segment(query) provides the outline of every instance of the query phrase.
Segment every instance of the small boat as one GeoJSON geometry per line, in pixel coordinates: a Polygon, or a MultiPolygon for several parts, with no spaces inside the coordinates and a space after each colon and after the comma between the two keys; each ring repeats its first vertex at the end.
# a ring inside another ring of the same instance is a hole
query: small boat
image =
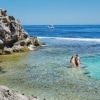
{"type": "Polygon", "coordinates": [[[53,25],[49,25],[48,28],[54,28],[54,26],[53,25]]]}

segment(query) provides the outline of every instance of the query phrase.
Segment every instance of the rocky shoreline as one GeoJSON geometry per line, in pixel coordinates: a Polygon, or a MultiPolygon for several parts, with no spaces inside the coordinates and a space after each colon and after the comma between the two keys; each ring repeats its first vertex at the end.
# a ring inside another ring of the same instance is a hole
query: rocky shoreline
{"type": "Polygon", "coordinates": [[[7,15],[7,11],[3,9],[0,9],[0,53],[1,55],[6,54],[12,54],[14,52],[23,52],[27,51],[34,50],[35,47],[40,46],[44,43],[41,43],[38,38],[37,40],[37,37],[33,37],[29,36],[29,34],[25,31],[20,22],[18,19],[16,19],[12,16],[7,15]]]}
{"type": "Polygon", "coordinates": [[[22,94],[16,91],[16,92],[12,90],[7,87],[3,86],[0,86],[0,100],[38,100],[40,99],[36,96],[32,96],[34,95],[27,96],[24,94],[22,94]]]}
{"type": "MultiPolygon", "coordinates": [[[[38,37],[33,37],[29,36],[29,35],[23,28],[19,20],[17,18],[17,20],[12,16],[7,15],[7,10],[1,9],[0,7],[0,55],[3,55],[12,54],[16,52],[26,52],[32,50],[37,47],[42,45],[44,44],[40,42],[37,38],[38,37]]],[[[5,86],[0,86],[0,100],[39,100],[37,96],[32,96],[34,95],[28,96],[27,96],[24,94],[22,94],[18,92],[12,90],[5,86]]]]}

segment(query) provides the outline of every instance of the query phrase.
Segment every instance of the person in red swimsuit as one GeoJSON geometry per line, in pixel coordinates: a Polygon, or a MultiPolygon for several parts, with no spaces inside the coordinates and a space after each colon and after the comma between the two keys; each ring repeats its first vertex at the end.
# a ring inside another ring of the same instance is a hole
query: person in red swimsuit
{"type": "Polygon", "coordinates": [[[80,66],[80,59],[78,55],[76,55],[75,60],[75,62],[76,66],[80,66]]]}

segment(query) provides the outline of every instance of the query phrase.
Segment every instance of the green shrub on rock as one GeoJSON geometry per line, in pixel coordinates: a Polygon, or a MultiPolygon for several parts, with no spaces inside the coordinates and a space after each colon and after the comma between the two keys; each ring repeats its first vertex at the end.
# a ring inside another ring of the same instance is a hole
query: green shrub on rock
{"type": "Polygon", "coordinates": [[[9,16],[9,20],[12,21],[10,20],[14,20],[16,19],[12,16],[9,16]]]}

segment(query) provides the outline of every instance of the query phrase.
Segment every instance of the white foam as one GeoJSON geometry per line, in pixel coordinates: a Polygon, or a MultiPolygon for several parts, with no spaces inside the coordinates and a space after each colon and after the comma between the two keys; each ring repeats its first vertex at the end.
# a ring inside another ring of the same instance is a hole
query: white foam
{"type": "Polygon", "coordinates": [[[58,37],[37,37],[41,39],[42,38],[48,38],[53,39],[51,38],[55,39],[58,37]]]}
{"type": "Polygon", "coordinates": [[[100,42],[100,39],[87,38],[58,38],[56,39],[67,40],[74,41],[72,40],[77,41],[93,41],[100,42]]]}
{"type": "Polygon", "coordinates": [[[96,42],[100,42],[100,39],[98,38],[99,39],[95,38],[70,38],[58,37],[37,37],[40,38],[46,38],[53,39],[62,40],[75,41],[85,41],[96,42]]]}

